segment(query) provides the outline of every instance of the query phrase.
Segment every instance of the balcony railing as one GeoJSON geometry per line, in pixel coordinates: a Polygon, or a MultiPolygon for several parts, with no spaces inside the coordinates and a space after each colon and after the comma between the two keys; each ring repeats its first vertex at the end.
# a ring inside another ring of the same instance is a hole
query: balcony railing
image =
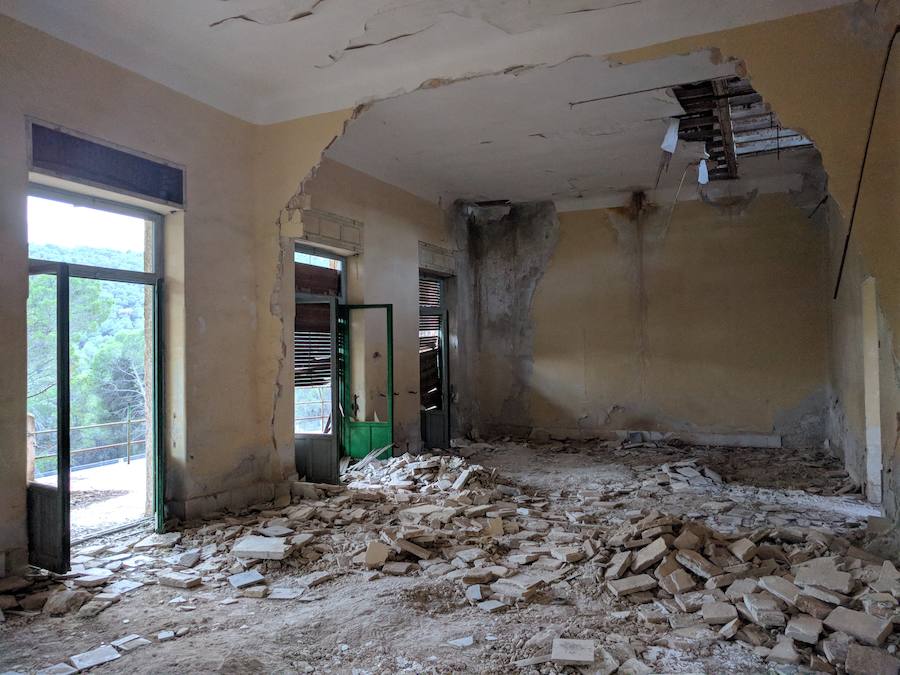
{"type": "MultiPolygon", "coordinates": [[[[127,420],[71,427],[71,431],[118,427],[124,426],[126,437],[124,441],[82,448],[73,448],[69,451],[72,456],[89,452],[124,447],[126,462],[130,464],[132,458],[134,446],[145,446],[147,438],[135,438],[133,426],[146,423],[146,419],[133,419],[129,416],[127,420]]],[[[59,429],[45,429],[27,432],[27,436],[34,439],[36,443],[38,437],[57,433],[59,429]]],[[[58,453],[55,451],[49,454],[35,454],[34,460],[37,460],[56,457],[58,453]]]]}

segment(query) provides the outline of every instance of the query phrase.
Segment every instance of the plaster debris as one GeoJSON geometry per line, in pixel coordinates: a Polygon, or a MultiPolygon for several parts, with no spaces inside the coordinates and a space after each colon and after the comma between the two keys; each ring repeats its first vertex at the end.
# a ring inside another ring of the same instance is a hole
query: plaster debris
{"type": "MultiPolygon", "coordinates": [[[[771,664],[813,663],[815,658],[841,668],[853,649],[853,663],[892,663],[882,646],[897,646],[892,623],[900,611],[893,590],[900,576],[893,566],[861,549],[860,529],[846,529],[854,513],[846,510],[830,521],[829,512],[808,507],[808,492],[788,498],[729,481],[727,468],[710,469],[696,457],[678,458],[682,451],[642,444],[611,450],[618,459],[633,456],[633,473],[617,482],[529,485],[483,463],[467,461],[456,452],[398,457],[347,470],[345,485],[307,484],[290,503],[259,504],[243,512],[191,523],[164,540],[146,537],[84,554],[79,568],[66,576],[38,573],[11,584],[0,600],[8,625],[27,607],[43,605],[43,614],[107,611],[127,592],[131,609],[146,594],[165,585],[191,589],[178,604],[160,603],[171,612],[233,611],[225,604],[264,605],[277,613],[281,600],[325,607],[342,597],[371,596],[403,615],[422,611],[437,616],[470,611],[465,623],[441,641],[458,654],[488,658],[485,626],[500,637],[495,668],[583,665],[604,673],[666,671],[672,658],[686,659],[699,645],[746,646],[740,658],[756,660],[733,669],[760,670],[765,659],[771,664]],[[572,623],[527,631],[520,641],[503,638],[501,626],[540,621],[557,605],[577,604],[581,609],[572,623]],[[115,573],[98,574],[110,561],[123,563],[115,573]],[[582,627],[590,616],[597,629],[582,627]]],[[[138,627],[160,642],[174,641],[177,631],[138,627]]],[[[147,644],[142,637],[107,648],[132,658],[128,648],[147,644]]],[[[489,458],[496,446],[483,444],[475,451],[489,458]]],[[[381,670],[403,669],[383,662],[381,670]]]]}

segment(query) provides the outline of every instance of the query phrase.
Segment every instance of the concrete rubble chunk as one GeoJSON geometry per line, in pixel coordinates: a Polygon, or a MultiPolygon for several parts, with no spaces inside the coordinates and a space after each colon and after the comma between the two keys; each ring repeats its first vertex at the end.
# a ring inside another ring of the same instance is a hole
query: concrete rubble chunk
{"type": "Polygon", "coordinates": [[[282,560],[287,556],[289,549],[283,538],[254,535],[249,535],[239,540],[232,548],[232,553],[236,558],[249,559],[282,560]]]}
{"type": "Polygon", "coordinates": [[[615,554],[611,559],[604,575],[606,579],[611,580],[620,579],[628,569],[632,562],[633,554],[631,551],[623,551],[615,554]]]}
{"type": "Polygon", "coordinates": [[[161,534],[155,533],[148,536],[133,545],[133,549],[139,551],[156,548],[170,548],[179,543],[182,537],[182,532],[171,532],[161,534]]]}
{"type": "Polygon", "coordinates": [[[383,543],[377,540],[370,540],[367,545],[364,558],[367,569],[375,569],[381,567],[387,560],[391,550],[383,543]]]}
{"type": "Polygon", "coordinates": [[[802,593],[796,597],[795,604],[798,611],[810,615],[819,620],[824,620],[832,610],[832,606],[814,597],[806,595],[802,593]]]}
{"type": "Polygon", "coordinates": [[[729,640],[735,637],[741,627],[740,619],[735,618],[724,625],[720,628],[718,634],[722,639],[729,640]]]}
{"type": "Polygon", "coordinates": [[[679,550],[676,554],[676,558],[677,562],[690,571],[704,578],[709,578],[723,574],[723,570],[716,565],[712,563],[696,551],[688,550],[679,550]]]}
{"type": "Polygon", "coordinates": [[[202,579],[199,575],[195,574],[176,571],[162,573],[157,576],[158,582],[162,585],[171,587],[188,589],[196,587],[202,584],[202,579]]]}
{"type": "Polygon", "coordinates": [[[623,597],[635,593],[652,589],[657,586],[657,581],[652,577],[646,574],[641,574],[621,579],[608,581],[607,585],[612,593],[617,597],[623,597]]]}
{"type": "Polygon", "coordinates": [[[795,585],[800,586],[814,586],[837,592],[845,595],[851,593],[855,584],[851,574],[837,570],[833,563],[817,564],[807,564],[795,567],[795,585]]]}
{"type": "Polygon", "coordinates": [[[69,660],[76,669],[80,670],[84,670],[98,666],[118,659],[122,656],[115,648],[110,645],[103,645],[95,649],[72,656],[69,660]]]}
{"type": "Polygon", "coordinates": [[[430,559],[432,556],[432,552],[412,542],[402,539],[397,539],[395,543],[398,548],[420,559],[430,559]]]}
{"type": "Polygon", "coordinates": [[[298,579],[298,584],[311,588],[335,578],[335,573],[328,571],[316,571],[303,576],[298,579]]]}
{"type": "Polygon", "coordinates": [[[757,546],[751,540],[744,538],[731,543],[728,547],[729,552],[742,562],[746,562],[751,560],[755,557],[757,550],[757,546]]]}
{"type": "Polygon", "coordinates": [[[660,588],[673,595],[687,592],[692,590],[696,587],[696,583],[691,575],[684,570],[680,568],[674,572],[661,578],[658,583],[660,588]]]}
{"type": "Polygon", "coordinates": [[[472,646],[474,643],[474,636],[467,636],[465,637],[449,640],[448,643],[452,646],[459,648],[464,648],[472,646]]]}
{"type": "Polygon", "coordinates": [[[95,587],[104,585],[112,578],[113,572],[104,568],[90,568],[85,571],[84,575],[72,580],[76,586],[87,587],[95,587]]]}
{"type": "Polygon", "coordinates": [[[664,539],[661,536],[637,552],[631,565],[631,570],[637,573],[641,572],[662,560],[668,551],[668,547],[664,539]]]}
{"type": "Polygon", "coordinates": [[[256,570],[249,570],[228,577],[228,580],[232,587],[236,589],[242,589],[265,581],[265,577],[256,570]]]}
{"type": "Polygon", "coordinates": [[[36,671],[35,675],[70,675],[78,672],[78,670],[65,663],[58,663],[43,669],[36,671]]]}
{"type": "Polygon", "coordinates": [[[175,635],[174,631],[170,630],[162,630],[157,635],[157,640],[160,642],[166,642],[175,639],[175,635]]]}
{"type": "Polygon", "coordinates": [[[91,599],[91,595],[88,591],[80,590],[71,590],[67,589],[58,591],[49,596],[41,611],[52,616],[60,616],[79,609],[84,604],[91,599]]]}
{"type": "Polygon", "coordinates": [[[893,624],[889,621],[883,620],[861,612],[843,607],[837,607],[824,619],[824,624],[832,630],[842,632],[868,645],[880,646],[893,630],[893,624]]]}
{"type": "Polygon", "coordinates": [[[834,665],[843,666],[848,655],[850,645],[852,641],[849,635],[839,631],[833,633],[826,639],[819,643],[819,649],[830,663],[834,665]]]}
{"type": "Polygon", "coordinates": [[[701,612],[704,622],[714,625],[723,625],[737,619],[737,611],[732,604],[725,602],[710,602],[702,605],[701,612]]]}
{"type": "Polygon", "coordinates": [[[849,647],[845,663],[846,672],[850,675],[900,675],[900,660],[883,650],[864,646],[853,643],[849,647]]]}
{"type": "Polygon", "coordinates": [[[774,598],[766,594],[758,593],[744,595],[744,604],[754,623],[764,628],[775,628],[784,627],[786,623],[784,614],[780,610],[774,598]]]}
{"type": "Polygon", "coordinates": [[[767,658],[769,662],[779,663],[793,665],[798,665],[801,661],[801,657],[795,648],[794,643],[790,638],[782,637],[771,650],[767,658]]]}
{"type": "Polygon", "coordinates": [[[504,608],[507,607],[506,603],[498,600],[489,600],[478,603],[477,607],[485,612],[492,613],[504,608]]]}
{"type": "Polygon", "coordinates": [[[617,672],[617,675],[651,675],[654,670],[638,659],[633,656],[622,663],[617,672]]]}
{"type": "Polygon", "coordinates": [[[759,586],[784,602],[792,606],[796,604],[796,598],[801,593],[798,587],[782,577],[772,576],[765,576],[759,579],[759,586]]]}
{"type": "Polygon", "coordinates": [[[785,636],[804,643],[814,645],[818,643],[823,625],[821,621],[811,616],[802,614],[792,617],[789,621],[785,630],[785,636]]]}
{"type": "Polygon", "coordinates": [[[573,639],[557,638],[553,640],[550,660],[560,664],[590,664],[594,662],[594,640],[573,639]]]}

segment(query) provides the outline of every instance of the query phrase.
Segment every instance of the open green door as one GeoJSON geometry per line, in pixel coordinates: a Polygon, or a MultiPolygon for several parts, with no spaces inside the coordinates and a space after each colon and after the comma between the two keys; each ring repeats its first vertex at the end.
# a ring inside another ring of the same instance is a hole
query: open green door
{"type": "MultiPolygon", "coordinates": [[[[393,442],[393,418],[394,404],[393,385],[392,304],[373,305],[347,305],[339,307],[337,333],[338,353],[341,454],[361,459],[374,449],[390,446],[393,442]]],[[[379,456],[384,459],[392,454],[390,448],[379,456]]]]}

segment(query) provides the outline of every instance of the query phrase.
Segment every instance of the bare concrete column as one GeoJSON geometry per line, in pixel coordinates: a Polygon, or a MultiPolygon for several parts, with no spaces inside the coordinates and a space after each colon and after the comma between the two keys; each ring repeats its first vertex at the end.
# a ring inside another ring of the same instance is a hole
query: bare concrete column
{"type": "Polygon", "coordinates": [[[34,482],[35,476],[35,452],[36,440],[35,435],[36,427],[35,416],[29,412],[27,415],[27,436],[26,453],[27,457],[26,464],[26,483],[34,482]]]}

